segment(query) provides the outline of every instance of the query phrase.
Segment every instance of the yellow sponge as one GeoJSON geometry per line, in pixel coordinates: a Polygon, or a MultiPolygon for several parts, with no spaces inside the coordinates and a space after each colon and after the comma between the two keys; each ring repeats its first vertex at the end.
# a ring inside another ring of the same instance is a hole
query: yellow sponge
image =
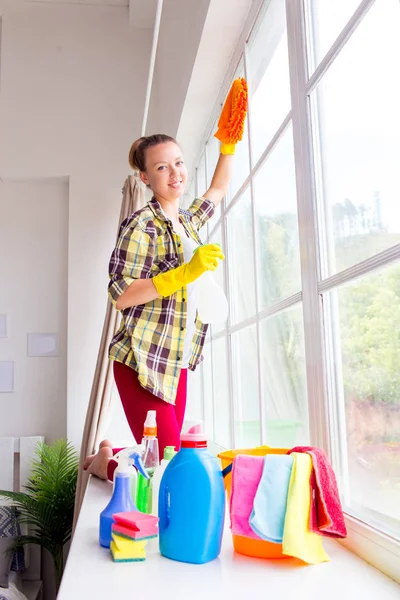
{"type": "Polygon", "coordinates": [[[138,540],[129,539],[125,537],[112,533],[112,539],[114,542],[117,549],[121,551],[130,551],[130,550],[134,551],[144,549],[148,541],[144,539],[138,540]]]}
{"type": "Polygon", "coordinates": [[[128,539],[117,535],[113,532],[112,536],[113,540],[110,545],[110,550],[114,561],[119,562],[140,561],[145,560],[146,556],[145,547],[148,541],[144,540],[139,540],[137,541],[128,539]]]}
{"type": "Polygon", "coordinates": [[[113,540],[110,545],[110,549],[112,557],[115,562],[127,562],[144,561],[146,557],[145,547],[137,548],[134,547],[129,549],[119,550],[113,540]]]}

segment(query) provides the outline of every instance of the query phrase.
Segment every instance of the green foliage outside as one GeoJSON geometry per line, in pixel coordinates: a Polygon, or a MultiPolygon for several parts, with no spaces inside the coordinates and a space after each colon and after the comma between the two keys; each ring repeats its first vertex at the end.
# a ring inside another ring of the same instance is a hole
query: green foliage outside
{"type": "MultiPolygon", "coordinates": [[[[338,295],[340,327],[340,340],[342,353],[345,396],[364,401],[400,405],[400,266],[388,268],[360,279],[347,286],[340,288],[338,295]]],[[[259,226],[262,262],[262,299],[264,307],[270,305],[300,290],[297,221],[295,214],[277,214],[273,218],[259,217],[259,226]]],[[[333,208],[335,241],[336,271],[341,270],[400,242],[400,235],[387,233],[380,222],[379,216],[371,216],[365,207],[357,207],[348,199],[342,204],[338,203],[333,208]]],[[[293,311],[288,311],[279,328],[279,344],[284,350],[284,363],[281,368],[289,367],[295,397],[301,381],[303,368],[301,352],[303,335],[301,319],[296,317],[293,311]]]]}

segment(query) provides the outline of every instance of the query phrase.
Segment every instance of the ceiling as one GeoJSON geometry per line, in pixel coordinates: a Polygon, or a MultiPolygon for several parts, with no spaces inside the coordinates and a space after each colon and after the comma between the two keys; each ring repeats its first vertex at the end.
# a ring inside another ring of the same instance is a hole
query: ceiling
{"type": "MultiPolygon", "coordinates": [[[[212,112],[223,93],[229,65],[234,58],[234,54],[248,17],[265,0],[163,0],[158,42],[148,115],[146,134],[157,132],[177,136],[185,151],[185,155],[189,168],[193,167],[212,112]]],[[[113,7],[125,10],[133,34],[136,28],[148,30],[149,42],[152,38],[158,0],[22,0],[26,2],[54,5],[75,5],[99,7],[113,7]]],[[[144,88],[143,99],[146,93],[144,88]]]]}
{"type": "Polygon", "coordinates": [[[129,4],[129,0],[25,0],[25,2],[38,2],[42,3],[46,2],[50,4],[60,4],[83,5],[106,6],[120,6],[127,7],[129,4]]]}

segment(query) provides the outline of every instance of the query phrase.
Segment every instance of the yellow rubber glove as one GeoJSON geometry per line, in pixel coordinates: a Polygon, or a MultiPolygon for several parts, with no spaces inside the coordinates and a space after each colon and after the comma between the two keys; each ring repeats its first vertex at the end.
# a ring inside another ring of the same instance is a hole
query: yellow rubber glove
{"type": "Polygon", "coordinates": [[[152,280],[156,289],[160,296],[165,297],[169,296],[188,284],[193,282],[207,270],[214,271],[218,265],[218,260],[223,260],[225,257],[220,247],[214,244],[207,244],[199,247],[195,252],[190,262],[184,264],[167,272],[156,275],[152,280]]]}

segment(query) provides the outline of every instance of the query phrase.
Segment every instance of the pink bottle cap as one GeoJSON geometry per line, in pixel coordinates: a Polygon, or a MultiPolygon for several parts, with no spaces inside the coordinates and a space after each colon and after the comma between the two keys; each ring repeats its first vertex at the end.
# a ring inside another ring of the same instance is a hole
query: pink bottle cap
{"type": "Polygon", "coordinates": [[[190,427],[187,432],[181,435],[181,447],[207,447],[207,438],[205,433],[203,430],[202,421],[190,427]]]}

